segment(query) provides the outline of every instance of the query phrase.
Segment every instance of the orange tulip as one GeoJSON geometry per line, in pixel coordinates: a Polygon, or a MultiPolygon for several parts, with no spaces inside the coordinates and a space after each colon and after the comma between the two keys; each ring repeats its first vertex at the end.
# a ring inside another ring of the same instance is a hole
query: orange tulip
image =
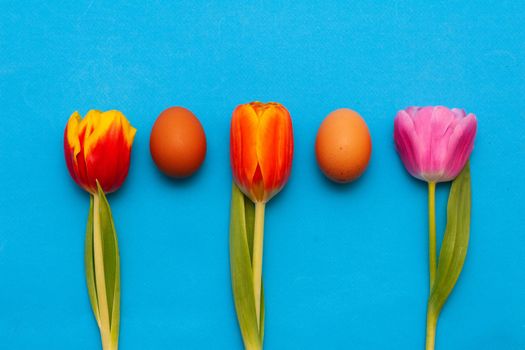
{"type": "MultiPolygon", "coordinates": [[[[234,180],[240,190],[255,203],[253,222],[253,232],[249,233],[252,246],[249,252],[242,252],[238,245],[231,246],[231,253],[233,258],[232,273],[235,301],[246,349],[252,349],[257,350],[262,348],[264,309],[262,301],[262,269],[265,205],[272,197],[282,189],[290,175],[293,153],[293,134],[291,118],[289,113],[283,105],[273,102],[269,103],[253,102],[238,106],[233,113],[231,125],[230,152],[234,180]],[[246,268],[245,263],[239,263],[239,256],[251,256],[251,275],[237,273],[246,268]],[[253,299],[249,300],[245,289],[248,284],[252,284],[253,292],[253,299]]],[[[239,230],[233,230],[231,236],[231,242],[237,242],[239,230]]],[[[233,211],[232,222],[239,222],[238,211],[233,211]]],[[[246,216],[239,220],[245,222],[246,216]]]]}
{"type": "Polygon", "coordinates": [[[131,148],[136,131],[121,112],[114,110],[103,112],[91,109],[83,120],[77,111],[72,114],[67,124],[64,135],[64,145],[65,157],[68,169],[75,182],[87,191],[93,194],[97,193],[97,179],[104,192],[109,193],[117,190],[122,184],[127,176],[129,167],[131,148]]]}
{"type": "Polygon", "coordinates": [[[266,202],[282,189],[290,175],[293,153],[293,135],[292,124],[289,112],[283,105],[273,102],[267,103],[254,102],[238,106],[233,113],[231,125],[231,137],[230,141],[231,155],[231,161],[235,182],[244,193],[255,202],[266,202]]]}

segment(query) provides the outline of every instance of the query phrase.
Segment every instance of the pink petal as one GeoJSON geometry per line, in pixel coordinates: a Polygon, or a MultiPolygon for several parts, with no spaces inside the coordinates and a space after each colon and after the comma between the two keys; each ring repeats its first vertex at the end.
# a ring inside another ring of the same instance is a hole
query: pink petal
{"type": "Polygon", "coordinates": [[[445,169],[446,169],[446,176],[448,180],[455,178],[463,168],[473,149],[474,141],[477,129],[477,121],[474,114],[470,114],[459,121],[454,130],[449,140],[448,148],[447,152],[449,155],[445,169]]]}
{"type": "Polygon", "coordinates": [[[414,121],[406,111],[399,111],[394,122],[394,138],[397,150],[401,158],[401,159],[409,173],[415,177],[421,179],[421,170],[419,164],[421,146],[419,144],[419,138],[415,130],[414,121]]]}
{"type": "Polygon", "coordinates": [[[427,173],[440,177],[445,172],[446,163],[448,160],[448,141],[454,129],[454,126],[458,121],[455,114],[448,108],[438,106],[433,109],[430,128],[431,128],[431,137],[428,150],[429,163],[425,163],[424,168],[427,173]]]}

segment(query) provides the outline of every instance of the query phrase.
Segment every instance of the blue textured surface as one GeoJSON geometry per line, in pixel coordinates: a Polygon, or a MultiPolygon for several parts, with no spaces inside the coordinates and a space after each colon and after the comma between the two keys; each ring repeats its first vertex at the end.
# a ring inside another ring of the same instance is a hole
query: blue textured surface
{"type": "MultiPolygon", "coordinates": [[[[90,109],[121,109],[138,130],[129,178],[119,192],[109,197],[116,222],[122,258],[122,311],[120,344],[122,349],[240,349],[242,345],[231,296],[228,251],[230,180],[228,136],[231,112],[237,104],[255,100],[277,100],[290,110],[294,123],[296,150],[290,183],[267,207],[264,267],[267,306],[266,349],[418,349],[423,348],[427,283],[426,187],[407,174],[394,151],[392,136],[394,114],[405,106],[436,104],[461,107],[479,116],[479,131],[472,159],[473,193],[472,237],[465,269],[439,320],[437,349],[525,349],[525,187],[523,182],[525,142],[525,5],[518,1],[453,1],[440,5],[426,1],[302,2],[273,1],[172,4],[167,3],[78,1],[71,3],[1,1],[0,20],[0,349],[98,349],[100,336],[89,306],[84,279],[83,248],[89,197],[70,180],[63,158],[62,135],[68,117],[75,109],[84,114],[90,109]],[[325,114],[342,106],[358,110],[367,121],[373,138],[373,156],[367,173],[353,185],[338,186],[327,181],[316,168],[313,147],[316,131],[325,114]],[[157,114],[171,105],[183,105],[195,112],[206,129],[209,149],[203,169],[188,181],[171,181],[159,174],[149,157],[149,133],[157,114]]],[[[447,184],[438,188],[438,231],[444,231],[447,184]]]]}

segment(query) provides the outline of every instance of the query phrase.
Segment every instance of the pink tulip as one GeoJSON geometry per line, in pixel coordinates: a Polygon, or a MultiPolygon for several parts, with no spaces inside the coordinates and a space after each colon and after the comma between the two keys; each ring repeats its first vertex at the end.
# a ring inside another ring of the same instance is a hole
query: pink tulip
{"type": "Polygon", "coordinates": [[[430,107],[410,107],[405,110],[399,111],[394,121],[394,137],[397,150],[408,172],[416,178],[432,183],[450,181],[458,175],[465,165],[472,151],[477,127],[477,121],[474,114],[466,114],[464,110],[455,108],[451,109],[440,106],[430,107]]]}
{"type": "MultiPolygon", "coordinates": [[[[437,268],[436,222],[435,207],[435,193],[436,183],[450,181],[457,177],[465,166],[472,151],[477,128],[477,121],[474,114],[466,114],[464,110],[455,108],[451,109],[441,106],[410,107],[405,110],[399,111],[394,122],[394,137],[396,148],[406,168],[411,175],[428,183],[429,270],[430,290],[432,291],[436,280],[437,268]]],[[[434,349],[435,324],[427,320],[427,349],[434,349]]]]}

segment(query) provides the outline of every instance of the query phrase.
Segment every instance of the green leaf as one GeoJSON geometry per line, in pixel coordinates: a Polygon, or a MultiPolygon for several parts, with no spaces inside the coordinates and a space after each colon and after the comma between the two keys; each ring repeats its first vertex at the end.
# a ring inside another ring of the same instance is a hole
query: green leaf
{"type": "Polygon", "coordinates": [[[93,246],[93,196],[90,196],[90,206],[87,225],[86,229],[85,248],[85,267],[86,281],[89,297],[93,312],[98,323],[100,324],[98,307],[97,298],[97,293],[96,288],[94,267],[93,246]]]}
{"type": "Polygon", "coordinates": [[[243,195],[244,201],[244,215],[246,227],[246,232],[250,257],[251,262],[253,258],[253,243],[254,235],[255,213],[255,205],[248,196],[243,195]]]}
{"type": "MultiPolygon", "coordinates": [[[[253,244],[254,236],[255,214],[255,205],[249,197],[243,195],[244,199],[245,213],[245,218],[247,238],[250,255],[250,266],[253,259],[253,244]]],[[[264,303],[264,293],[263,282],[262,281],[261,292],[261,304],[260,324],[261,326],[260,335],[261,347],[263,342],[264,336],[264,318],[265,314],[264,303]]]]}
{"type": "Polygon", "coordinates": [[[119,315],[120,307],[120,262],[117,238],[111,211],[109,204],[103,191],[98,184],[98,194],[100,201],[99,211],[100,219],[100,230],[102,238],[102,243],[104,267],[104,274],[105,280],[107,301],[111,332],[116,331],[118,336],[119,315]]]}
{"type": "Polygon", "coordinates": [[[118,342],[120,322],[120,265],[118,255],[117,256],[118,262],[116,268],[116,272],[115,289],[114,293],[112,313],[111,326],[111,336],[110,334],[112,344],[114,344],[116,350],[118,347],[118,342]]]}
{"type": "Polygon", "coordinates": [[[240,328],[244,343],[246,349],[262,349],[262,341],[264,318],[264,306],[261,299],[261,332],[258,331],[255,303],[253,284],[253,274],[251,260],[251,247],[253,243],[253,233],[255,210],[252,202],[245,198],[244,194],[240,190],[234,183],[232,190],[232,195],[230,225],[230,261],[232,285],[235,306],[240,328]]]}
{"type": "Polygon", "coordinates": [[[429,300],[429,311],[437,317],[446,301],[452,291],[461,272],[466,256],[469,241],[470,227],[471,201],[471,183],[469,162],[467,163],[461,173],[453,182],[451,186],[448,202],[447,215],[447,224],[438,262],[436,278],[429,300]]]}

